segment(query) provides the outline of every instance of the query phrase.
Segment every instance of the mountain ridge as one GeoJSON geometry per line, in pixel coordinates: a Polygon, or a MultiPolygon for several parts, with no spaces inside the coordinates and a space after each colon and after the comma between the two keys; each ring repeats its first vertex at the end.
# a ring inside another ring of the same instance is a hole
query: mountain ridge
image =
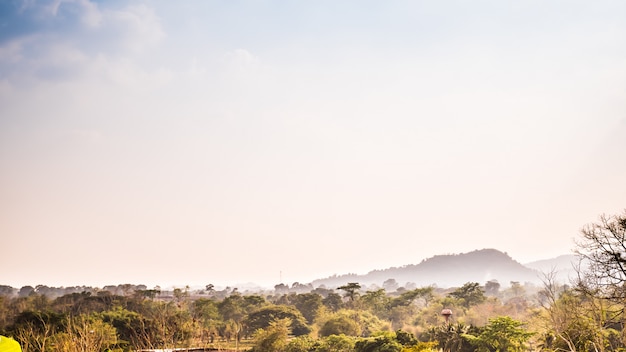
{"type": "MultiPolygon", "coordinates": [[[[357,282],[362,285],[367,286],[373,285],[380,286],[387,280],[394,279],[399,285],[434,286],[445,288],[460,286],[467,282],[477,282],[483,284],[493,279],[505,286],[514,281],[522,283],[541,284],[542,272],[541,267],[529,267],[515,260],[506,253],[492,248],[486,248],[464,253],[436,255],[422,260],[419,264],[410,264],[405,266],[374,270],[362,275],[354,274],[334,275],[330,277],[315,280],[310,283],[314,286],[324,286],[329,288],[341,286],[349,282],[357,282]]],[[[544,266],[549,265],[557,258],[536,261],[544,266]]]]}

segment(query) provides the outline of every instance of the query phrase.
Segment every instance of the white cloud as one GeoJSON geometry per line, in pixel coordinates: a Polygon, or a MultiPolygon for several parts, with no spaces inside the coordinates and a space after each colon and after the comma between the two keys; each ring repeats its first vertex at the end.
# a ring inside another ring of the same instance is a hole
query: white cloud
{"type": "Polygon", "coordinates": [[[30,36],[8,41],[4,46],[0,46],[0,64],[14,64],[18,62],[23,59],[23,47],[28,44],[28,42],[33,40],[34,36],[30,36]]]}
{"type": "Polygon", "coordinates": [[[196,77],[201,77],[205,75],[208,71],[206,67],[200,65],[198,61],[198,58],[194,56],[191,61],[191,64],[188,70],[188,75],[193,78],[196,77]]]}
{"type": "Polygon", "coordinates": [[[20,10],[26,16],[34,17],[35,24],[29,32],[0,44],[0,72],[4,77],[4,86],[29,86],[39,81],[67,81],[88,78],[80,75],[87,74],[97,77],[109,75],[108,80],[124,85],[135,85],[144,81],[148,85],[160,85],[168,76],[167,70],[160,68],[143,68],[145,62],[141,56],[148,50],[154,48],[164,36],[160,21],[152,9],[143,4],[136,5],[132,4],[122,8],[111,8],[100,10],[96,3],[85,0],[60,0],[46,3],[32,2],[24,2],[20,10]],[[37,27],[41,16],[64,17],[58,22],[54,22],[52,27],[37,27]]]}
{"type": "Polygon", "coordinates": [[[225,61],[230,64],[235,65],[239,67],[245,67],[257,63],[258,59],[254,56],[247,50],[243,49],[237,49],[226,53],[224,56],[225,61]]]}
{"type": "Polygon", "coordinates": [[[2,80],[0,80],[0,97],[2,97],[6,96],[10,93],[11,93],[13,89],[11,84],[10,84],[8,80],[4,79],[2,80]]]}
{"type": "Polygon", "coordinates": [[[79,0],[78,3],[82,4],[83,12],[81,19],[82,23],[90,27],[98,27],[102,23],[103,17],[102,13],[100,12],[96,3],[93,3],[87,0],[79,0]]]}
{"type": "Polygon", "coordinates": [[[160,19],[152,9],[145,5],[132,5],[120,10],[113,10],[105,12],[105,18],[106,24],[112,26],[114,31],[117,31],[118,38],[124,45],[124,49],[131,52],[137,52],[155,45],[160,42],[165,35],[160,23],[160,19]]]}
{"type": "Polygon", "coordinates": [[[53,0],[52,3],[47,6],[44,7],[52,16],[56,16],[58,12],[59,7],[63,1],[61,0],[53,0]]]}
{"type": "Polygon", "coordinates": [[[224,53],[221,60],[217,63],[215,68],[218,70],[217,75],[220,81],[220,86],[226,89],[231,89],[238,92],[249,99],[253,97],[245,94],[246,91],[254,96],[262,89],[267,91],[268,85],[271,81],[271,77],[268,76],[269,72],[267,71],[268,67],[261,65],[261,61],[258,57],[247,50],[240,48],[224,53]]]}
{"type": "Polygon", "coordinates": [[[81,23],[89,27],[96,27],[101,23],[102,15],[98,8],[97,4],[88,0],[56,0],[48,1],[24,0],[18,10],[19,13],[23,14],[28,12],[34,14],[35,18],[41,19],[61,16],[64,21],[69,20],[63,15],[70,15],[79,17],[81,23]]]}
{"type": "Polygon", "coordinates": [[[130,60],[120,59],[112,59],[101,56],[91,61],[90,73],[91,77],[107,83],[125,87],[134,90],[150,90],[159,88],[165,85],[173,79],[175,74],[173,71],[165,68],[159,68],[152,70],[146,70],[136,63],[130,60]]]}
{"type": "Polygon", "coordinates": [[[236,78],[240,79],[246,77],[259,68],[259,59],[246,49],[235,49],[235,50],[227,52],[223,55],[222,64],[225,73],[232,78],[236,78]]]}

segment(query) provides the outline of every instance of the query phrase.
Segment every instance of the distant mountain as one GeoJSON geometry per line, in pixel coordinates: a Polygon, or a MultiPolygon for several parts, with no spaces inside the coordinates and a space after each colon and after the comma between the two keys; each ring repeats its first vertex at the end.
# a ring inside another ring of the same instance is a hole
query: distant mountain
{"type": "Polygon", "coordinates": [[[372,271],[363,275],[350,274],[337,276],[316,280],[311,283],[316,287],[322,285],[331,288],[343,285],[349,282],[357,282],[363,286],[377,285],[382,287],[383,282],[389,279],[394,279],[398,284],[415,283],[418,287],[432,285],[443,288],[458,287],[468,282],[476,282],[483,284],[490,280],[497,280],[504,288],[512,281],[537,284],[541,283],[540,272],[525,266],[514,260],[507,254],[494,249],[483,249],[467,253],[443,255],[438,255],[424,260],[419,264],[372,271]]]}
{"type": "Polygon", "coordinates": [[[555,258],[536,261],[523,264],[527,267],[539,271],[542,278],[544,274],[548,274],[554,272],[556,280],[565,283],[576,277],[577,273],[576,269],[580,263],[578,255],[569,254],[571,255],[562,255],[555,258]]]}

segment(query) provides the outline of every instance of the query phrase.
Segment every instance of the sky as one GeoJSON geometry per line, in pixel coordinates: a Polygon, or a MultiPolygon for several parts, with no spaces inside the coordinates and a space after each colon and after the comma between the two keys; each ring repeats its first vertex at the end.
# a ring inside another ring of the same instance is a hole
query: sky
{"type": "Polygon", "coordinates": [[[452,1],[351,0],[341,1],[231,0],[181,1],[1,0],[0,6],[0,285],[96,286],[128,283],[152,286],[213,285],[307,283],[324,277],[415,264],[433,256],[495,247],[522,263],[571,253],[581,228],[604,214],[621,214],[626,206],[626,3],[622,1],[452,1]]]}

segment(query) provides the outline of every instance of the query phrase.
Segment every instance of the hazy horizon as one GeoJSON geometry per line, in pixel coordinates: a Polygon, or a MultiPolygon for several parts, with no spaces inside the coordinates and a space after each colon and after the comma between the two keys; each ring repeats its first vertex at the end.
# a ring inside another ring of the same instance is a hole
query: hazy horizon
{"type": "MultiPolygon", "coordinates": [[[[290,286],[295,283],[306,284],[312,284],[320,280],[324,286],[324,280],[338,277],[355,275],[361,276],[377,272],[382,270],[403,268],[402,267],[421,264],[423,261],[437,257],[444,256],[452,256],[468,254],[488,250],[500,250],[493,248],[484,248],[462,253],[442,253],[436,254],[412,263],[408,263],[395,267],[373,268],[364,272],[354,272],[336,273],[322,277],[316,277],[309,280],[295,280],[292,282],[285,282],[282,278],[282,272],[280,272],[277,282],[264,282],[260,283],[253,280],[245,282],[216,282],[196,283],[192,285],[180,282],[156,282],[149,284],[141,282],[123,282],[116,283],[112,282],[101,285],[87,285],[83,284],[69,285],[64,285],[44,284],[50,287],[71,287],[75,286],[79,287],[83,286],[97,288],[103,288],[107,286],[115,286],[127,284],[136,285],[146,285],[149,289],[159,287],[164,290],[170,290],[174,288],[183,288],[187,286],[191,289],[204,289],[207,284],[213,284],[216,290],[221,290],[227,288],[237,288],[241,291],[257,288],[272,289],[279,284],[283,284],[290,286]]],[[[554,263],[549,266],[544,265],[543,269],[533,266],[533,264],[544,262],[553,262],[559,258],[576,254],[564,254],[550,258],[544,258],[536,261],[528,262],[521,262],[512,257],[511,259],[531,269],[546,273],[552,270],[561,270],[568,269],[557,264],[558,268],[554,267],[554,263]]],[[[507,287],[510,278],[506,277],[500,277],[482,280],[480,284],[492,279],[502,282],[503,287],[507,287]]],[[[35,287],[39,284],[26,284],[18,286],[11,286],[15,288],[20,288],[24,286],[30,286],[35,287]]],[[[424,281],[422,277],[418,277],[411,283],[415,284],[415,281],[424,281]]],[[[398,284],[403,285],[412,281],[405,282],[401,280],[398,284]]],[[[442,282],[433,282],[436,286],[441,286],[442,282]]],[[[400,279],[390,274],[389,279],[400,279]]],[[[453,287],[454,285],[445,285],[441,287],[453,287]]],[[[313,284],[314,288],[319,287],[319,284],[313,284]]],[[[472,280],[465,278],[461,281],[468,280],[472,280]]],[[[536,278],[540,281],[540,276],[536,278]]]]}
{"type": "Polygon", "coordinates": [[[614,1],[440,2],[416,1],[281,2],[277,1],[155,1],[27,0],[0,3],[0,233],[3,245],[1,285],[97,286],[126,283],[151,285],[262,284],[305,282],[324,277],[413,264],[434,255],[495,248],[524,263],[570,253],[581,228],[604,214],[618,214],[626,209],[626,3],[614,1]]]}

